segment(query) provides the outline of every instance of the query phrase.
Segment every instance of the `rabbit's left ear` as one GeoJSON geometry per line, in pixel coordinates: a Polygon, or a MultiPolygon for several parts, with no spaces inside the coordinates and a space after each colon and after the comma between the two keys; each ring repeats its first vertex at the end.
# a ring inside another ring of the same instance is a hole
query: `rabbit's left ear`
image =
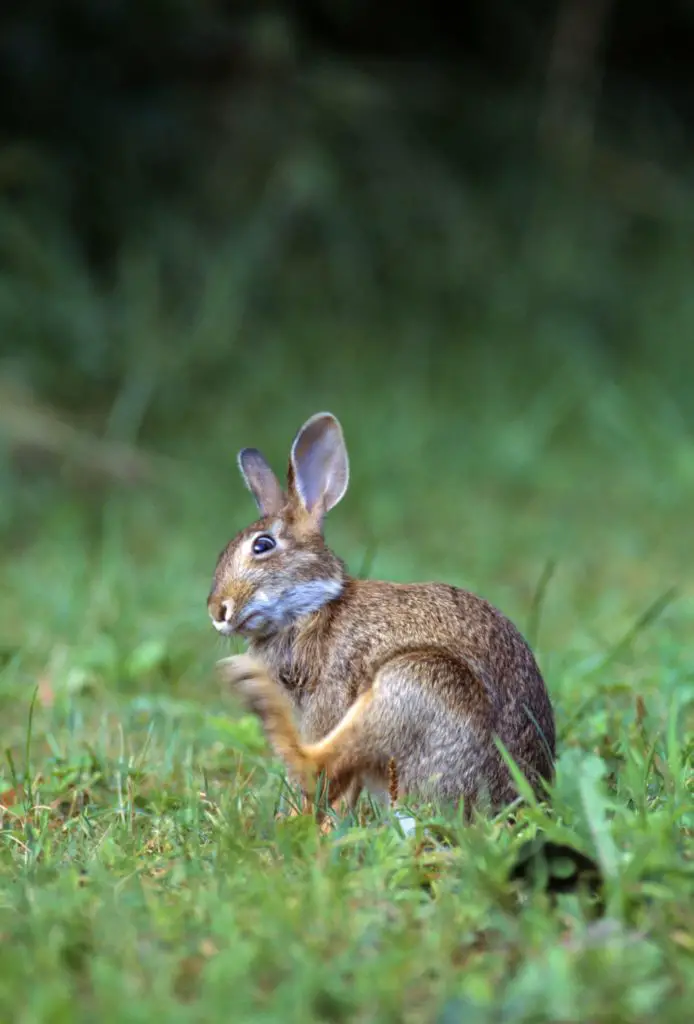
{"type": "Polygon", "coordinates": [[[238,453],[237,459],[240,471],[247,486],[255,498],[257,506],[263,516],[274,515],[278,514],[284,503],[284,495],[279,482],[261,452],[253,448],[245,448],[238,453]]]}
{"type": "Polygon", "coordinates": [[[347,489],[349,478],[349,462],[342,429],[336,417],[328,412],[315,414],[300,429],[292,445],[290,457],[289,486],[290,496],[295,497],[308,514],[319,521],[341,500],[347,489]]]}

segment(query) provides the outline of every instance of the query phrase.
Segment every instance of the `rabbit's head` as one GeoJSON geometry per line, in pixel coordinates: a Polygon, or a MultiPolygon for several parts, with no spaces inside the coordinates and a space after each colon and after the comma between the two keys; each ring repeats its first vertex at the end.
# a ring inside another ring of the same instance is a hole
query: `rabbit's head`
{"type": "Polygon", "coordinates": [[[286,489],[282,487],[265,459],[257,449],[247,448],[239,452],[238,462],[242,475],[258,506],[262,517],[234,536],[219,557],[208,602],[208,610],[214,626],[223,635],[243,634],[251,638],[268,637],[283,630],[340,595],[346,581],[346,571],[342,562],[325,544],[322,530],[324,515],[342,499],[348,485],[349,465],[342,429],[337,419],[331,413],[320,413],[311,417],[299,431],[291,447],[286,489]]]}

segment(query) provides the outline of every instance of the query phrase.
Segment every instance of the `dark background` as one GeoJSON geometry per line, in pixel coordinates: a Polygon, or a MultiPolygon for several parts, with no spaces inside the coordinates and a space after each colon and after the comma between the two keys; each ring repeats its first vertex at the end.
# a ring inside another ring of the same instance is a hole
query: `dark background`
{"type": "MultiPolygon", "coordinates": [[[[435,393],[481,376],[480,360],[503,359],[512,395],[519,393],[517,369],[530,389],[575,359],[601,381],[651,378],[688,423],[688,377],[694,316],[690,309],[694,4],[680,0],[655,5],[637,0],[498,0],[494,3],[238,2],[175,0],[30,0],[4,4],[0,16],[0,375],[3,399],[2,434],[12,469],[17,447],[64,452],[49,424],[77,414],[88,444],[105,433],[132,444],[146,438],[159,447],[217,429],[211,410],[226,402],[232,431],[241,387],[247,413],[290,380],[303,410],[329,400],[335,380],[343,381],[347,406],[355,389],[344,377],[346,350],[367,363],[377,392],[414,375],[435,393]]],[[[484,389],[473,385],[464,402],[484,405],[484,389]]]]}

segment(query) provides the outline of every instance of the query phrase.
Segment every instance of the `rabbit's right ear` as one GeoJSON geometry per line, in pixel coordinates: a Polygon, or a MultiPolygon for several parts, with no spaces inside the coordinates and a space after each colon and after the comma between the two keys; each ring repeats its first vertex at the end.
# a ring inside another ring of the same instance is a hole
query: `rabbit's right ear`
{"type": "Polygon", "coordinates": [[[285,503],[285,497],[281,486],[274,473],[261,452],[253,448],[246,448],[239,451],[237,459],[239,468],[247,487],[253,495],[262,516],[277,515],[285,503]]]}
{"type": "Polygon", "coordinates": [[[310,418],[298,432],[291,449],[289,471],[289,498],[297,501],[313,522],[320,523],[324,515],[340,501],[347,488],[349,477],[349,462],[342,429],[338,420],[331,413],[318,413],[310,418]]]}

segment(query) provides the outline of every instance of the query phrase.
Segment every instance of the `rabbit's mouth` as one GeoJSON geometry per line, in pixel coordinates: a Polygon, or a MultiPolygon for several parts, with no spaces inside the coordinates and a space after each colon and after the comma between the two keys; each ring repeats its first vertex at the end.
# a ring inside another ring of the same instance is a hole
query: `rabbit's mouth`
{"type": "Polygon", "coordinates": [[[233,624],[227,621],[219,620],[212,618],[212,624],[218,633],[223,636],[233,636],[236,630],[233,624]]]}
{"type": "Polygon", "coordinates": [[[269,625],[267,619],[262,612],[255,610],[242,615],[236,620],[223,620],[213,619],[213,624],[218,633],[224,636],[230,637],[238,634],[245,635],[256,635],[269,625]]]}
{"type": "Polygon", "coordinates": [[[259,611],[250,611],[248,614],[242,615],[235,625],[234,632],[244,635],[254,635],[264,631],[269,624],[265,615],[259,611]]]}
{"type": "Polygon", "coordinates": [[[272,602],[262,590],[249,595],[246,587],[246,593],[237,593],[229,592],[221,599],[211,599],[209,606],[210,617],[217,632],[223,636],[230,637],[237,635],[253,636],[263,633],[272,623],[272,602]]]}

